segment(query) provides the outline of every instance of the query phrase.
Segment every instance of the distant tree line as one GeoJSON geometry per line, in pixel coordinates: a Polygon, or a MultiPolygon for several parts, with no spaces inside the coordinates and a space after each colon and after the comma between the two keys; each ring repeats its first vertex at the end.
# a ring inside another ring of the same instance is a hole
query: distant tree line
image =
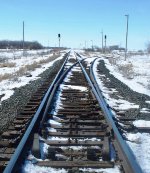
{"type": "Polygon", "coordinates": [[[150,42],[148,42],[147,45],[147,52],[150,53],[150,42]]]}
{"type": "MultiPolygon", "coordinates": [[[[104,51],[109,52],[110,52],[114,50],[125,51],[125,48],[121,47],[118,46],[120,45],[114,45],[106,47],[106,51],[105,48],[104,46],[103,49],[103,53],[104,51]]],[[[84,50],[87,51],[97,51],[102,52],[102,48],[101,48],[97,46],[93,46],[92,48],[88,48],[84,50]]]]}
{"type": "MultiPolygon", "coordinates": [[[[0,49],[22,49],[23,47],[23,42],[21,41],[15,41],[4,40],[0,41],[0,49]]],[[[24,44],[24,49],[42,49],[43,47],[39,42],[35,41],[25,41],[24,44]]]]}

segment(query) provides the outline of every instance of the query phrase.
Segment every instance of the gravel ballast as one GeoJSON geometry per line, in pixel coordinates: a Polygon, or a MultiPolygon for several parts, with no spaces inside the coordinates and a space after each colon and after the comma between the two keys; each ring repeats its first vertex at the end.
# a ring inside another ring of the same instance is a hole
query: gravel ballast
{"type": "Polygon", "coordinates": [[[107,69],[105,65],[104,60],[100,60],[99,62],[98,69],[100,75],[104,75],[99,78],[103,81],[105,87],[109,89],[111,92],[111,89],[116,89],[117,92],[113,92],[113,90],[111,94],[110,94],[112,98],[119,99],[127,100],[127,101],[136,104],[134,105],[139,105],[139,107],[138,109],[134,108],[126,110],[124,113],[125,113],[125,117],[127,117],[139,119],[150,120],[150,113],[142,112],[141,111],[142,108],[145,108],[150,109],[150,104],[146,103],[146,101],[150,100],[150,97],[144,94],[139,93],[132,90],[125,84],[112,75],[108,69],[107,69]]]}
{"type": "Polygon", "coordinates": [[[27,103],[31,97],[44,82],[47,78],[50,78],[50,84],[52,82],[64,61],[64,59],[67,57],[63,56],[65,57],[60,60],[56,61],[52,66],[39,75],[40,79],[39,77],[37,80],[32,81],[28,84],[19,88],[14,88],[14,93],[9,99],[2,101],[1,105],[0,106],[0,134],[5,131],[12,122],[14,118],[15,117],[22,111],[24,107],[27,103]]]}

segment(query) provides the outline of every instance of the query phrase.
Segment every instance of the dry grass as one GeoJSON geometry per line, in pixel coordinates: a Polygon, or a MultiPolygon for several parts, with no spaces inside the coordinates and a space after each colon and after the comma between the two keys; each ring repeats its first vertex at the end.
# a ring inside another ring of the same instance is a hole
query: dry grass
{"type": "Polygon", "coordinates": [[[108,58],[109,61],[111,65],[117,65],[120,60],[120,56],[115,56],[117,57],[112,56],[108,58]]]}
{"type": "Polygon", "coordinates": [[[134,77],[134,73],[133,66],[130,62],[129,64],[121,65],[118,66],[119,71],[125,76],[123,77],[129,78],[127,79],[132,79],[134,77]]]}
{"type": "Polygon", "coordinates": [[[108,59],[111,65],[116,65],[117,59],[115,58],[110,58],[108,59]]]}
{"type": "Polygon", "coordinates": [[[10,62],[3,62],[5,63],[0,63],[0,68],[9,67],[9,68],[17,66],[16,65],[16,63],[10,62]]]}
{"type": "Polygon", "coordinates": [[[0,75],[0,82],[4,80],[6,80],[12,78],[13,75],[8,73],[3,74],[5,75],[0,75]]]}
{"type": "MultiPolygon", "coordinates": [[[[6,80],[9,79],[14,81],[18,81],[18,82],[20,81],[16,78],[23,76],[23,75],[27,75],[29,72],[33,71],[37,68],[41,68],[41,65],[44,64],[45,64],[54,60],[60,56],[58,54],[54,54],[54,55],[49,57],[46,59],[41,60],[38,62],[34,61],[32,64],[26,65],[22,67],[17,71],[12,74],[6,73],[4,75],[0,75],[0,83],[2,80],[6,80]]],[[[0,64],[0,67],[13,67],[17,64],[15,63],[7,63],[9,62],[0,64]]]]}
{"type": "Polygon", "coordinates": [[[135,75],[133,68],[133,67],[132,63],[124,64],[119,64],[120,58],[121,57],[113,57],[108,59],[110,63],[112,66],[116,66],[121,74],[126,78],[129,79],[133,79],[133,78],[135,75]]]}
{"type": "Polygon", "coordinates": [[[16,76],[20,77],[27,74],[29,72],[33,71],[37,68],[40,68],[42,66],[36,62],[33,62],[33,64],[27,65],[26,65],[22,67],[17,71],[15,72],[14,76],[16,76]]]}
{"type": "Polygon", "coordinates": [[[83,54],[83,56],[91,57],[90,56],[90,52],[85,51],[83,54]]]}
{"type": "Polygon", "coordinates": [[[54,60],[60,56],[57,54],[53,54],[53,56],[50,56],[46,59],[40,60],[38,63],[42,65],[43,64],[49,63],[50,62],[54,60]]]}

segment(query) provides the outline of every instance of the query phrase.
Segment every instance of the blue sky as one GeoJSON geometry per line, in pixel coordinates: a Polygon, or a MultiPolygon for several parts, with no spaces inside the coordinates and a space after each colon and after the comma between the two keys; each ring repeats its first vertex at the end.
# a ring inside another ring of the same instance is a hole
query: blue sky
{"type": "Polygon", "coordinates": [[[107,36],[107,45],[119,45],[123,47],[125,46],[126,20],[125,14],[129,14],[129,28],[128,47],[130,50],[137,49],[146,49],[146,44],[150,39],[150,1],[148,0],[80,0],[0,0],[0,40],[6,39],[13,40],[22,40],[22,22],[24,19],[25,25],[25,40],[31,41],[36,40],[47,46],[49,43],[49,46],[57,46],[58,44],[57,34],[60,33],[62,37],[61,40],[61,45],[63,46],[78,47],[85,46],[85,41],[87,42],[87,46],[91,46],[93,39],[93,44],[96,45],[101,46],[101,29],[107,36]]]}

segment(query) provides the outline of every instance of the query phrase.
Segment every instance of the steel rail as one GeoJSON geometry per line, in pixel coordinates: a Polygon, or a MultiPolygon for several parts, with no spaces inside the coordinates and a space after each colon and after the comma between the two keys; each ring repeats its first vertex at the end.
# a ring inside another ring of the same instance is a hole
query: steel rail
{"type": "Polygon", "coordinates": [[[59,84],[60,84],[67,74],[78,62],[75,63],[66,70],[60,77],[56,83],[50,96],[47,103],[44,113],[40,126],[42,126],[39,128],[42,128],[43,125],[48,112],[49,108],[51,104],[52,100],[57,88],[58,88],[59,84]]]}
{"type": "MultiPolygon", "coordinates": [[[[96,97],[99,104],[101,106],[106,118],[109,123],[110,127],[113,129],[114,133],[115,133],[114,127],[112,125],[111,127],[110,118],[113,121],[112,116],[110,110],[108,110],[107,105],[104,100],[102,94],[100,96],[99,93],[97,90],[97,84],[92,84],[95,82],[91,80],[86,72],[86,71],[81,63],[82,60],[75,63],[64,72],[62,73],[64,67],[60,69],[59,73],[57,74],[55,78],[55,82],[53,81],[52,85],[51,85],[39,107],[30,124],[25,134],[15,152],[6,168],[5,167],[4,173],[14,172],[16,168],[18,163],[20,163],[20,160],[18,160],[23,154],[26,150],[23,153],[23,149],[27,146],[26,145],[29,140],[29,139],[35,130],[35,123],[39,120],[39,116],[41,120],[42,118],[41,125],[42,126],[46,117],[46,115],[48,111],[48,109],[52,101],[53,97],[54,94],[59,85],[67,74],[71,69],[74,66],[78,63],[79,63],[84,74],[93,92],[96,97]],[[107,113],[110,112],[111,117],[106,117],[110,114],[107,113]],[[49,95],[48,93],[49,90],[49,95]],[[44,115],[43,113],[44,110],[44,115]],[[19,147],[21,148],[18,148],[19,147]]],[[[132,167],[126,170],[128,172],[135,173],[135,171],[131,165],[128,165],[130,163],[126,162],[128,163],[127,165],[132,167]]],[[[140,173],[142,172],[140,167],[139,166],[139,171],[137,167],[136,173],[140,173]]],[[[128,152],[129,150],[124,141],[124,144],[127,149],[128,152]]],[[[65,65],[65,62],[67,62],[67,57],[66,59],[63,65],[65,65]]],[[[121,148],[121,152],[122,150],[119,143],[119,147],[121,148]]],[[[116,129],[115,123],[113,122],[116,129]]],[[[134,164],[134,161],[131,163],[134,164]]],[[[120,134],[121,140],[122,138],[120,134]]],[[[116,135],[116,133],[115,136],[117,139],[116,135]]],[[[94,75],[93,79],[95,77],[94,75]]],[[[119,131],[118,132],[120,135],[119,131]]]]}
{"type": "Polygon", "coordinates": [[[12,156],[9,162],[4,171],[4,173],[11,173],[16,171],[17,167],[17,166],[23,159],[23,155],[26,150],[27,152],[28,147],[27,144],[32,136],[33,131],[35,131],[36,123],[41,118],[43,110],[45,107],[48,99],[53,89],[55,84],[56,84],[59,79],[62,72],[63,72],[64,68],[69,56],[70,52],[69,52],[65,55],[67,56],[61,68],[57,74],[54,80],[50,86],[43,99],[41,103],[32,120],[24,135],[16,149],[14,154],[12,156]]]}
{"type": "Polygon", "coordinates": [[[95,61],[92,64],[90,68],[90,72],[91,80],[89,77],[86,71],[80,61],[79,62],[79,63],[86,78],[93,91],[94,94],[97,99],[98,102],[104,113],[104,115],[108,124],[109,124],[109,127],[113,130],[115,138],[116,138],[118,145],[116,143],[118,150],[119,148],[119,152],[121,152],[124,154],[120,155],[123,159],[122,161],[124,166],[125,167],[123,167],[126,173],[142,173],[142,169],[141,168],[137,162],[137,161],[132,151],[128,146],[125,141],[124,141],[115,124],[112,117],[113,117],[112,113],[111,112],[109,108],[108,110],[107,104],[103,98],[103,96],[100,90],[94,74],[93,71],[93,65],[95,61]]]}

